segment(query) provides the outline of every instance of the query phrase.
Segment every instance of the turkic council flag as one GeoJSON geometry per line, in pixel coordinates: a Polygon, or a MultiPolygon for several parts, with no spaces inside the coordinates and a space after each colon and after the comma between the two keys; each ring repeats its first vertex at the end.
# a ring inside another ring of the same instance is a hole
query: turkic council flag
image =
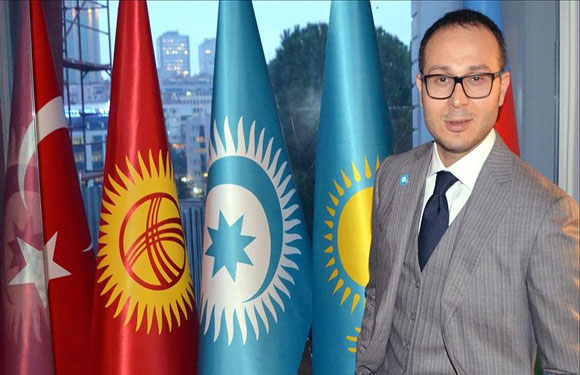
{"type": "Polygon", "coordinates": [[[296,375],[311,322],[310,252],[308,238],[291,171],[252,6],[251,1],[221,1],[219,11],[215,71],[208,188],[205,215],[201,296],[201,325],[199,371],[206,375],[254,374],[296,375]]]}
{"type": "MultiPolygon", "coordinates": [[[[514,153],[519,156],[520,152],[519,147],[517,127],[513,94],[511,82],[505,97],[504,103],[500,109],[495,126],[496,130],[509,149],[514,153]]],[[[464,8],[472,9],[480,12],[488,17],[499,27],[502,32],[504,31],[500,1],[494,0],[464,0],[463,4],[464,8]]],[[[506,61],[506,66],[505,70],[509,72],[509,61],[506,61]]]]}
{"type": "Polygon", "coordinates": [[[110,113],[108,130],[99,244],[97,263],[90,365],[92,374],[138,375],[157,375],[194,374],[196,370],[197,323],[193,298],[192,281],[181,221],[159,90],[146,3],[142,1],[121,1],[119,7],[112,81],[110,113]]]}
{"type": "Polygon", "coordinates": [[[32,53],[38,148],[38,162],[42,216],[43,237],[48,275],[48,300],[53,349],[54,373],[58,375],[84,373],[87,365],[95,262],[72,152],[72,146],[64,115],[60,86],[57,80],[43,13],[41,1],[33,0],[30,4],[30,12],[32,53]]]}
{"type": "Polygon", "coordinates": [[[33,117],[34,112],[30,39],[29,14],[28,2],[14,2],[16,24],[15,35],[14,75],[5,182],[2,243],[0,250],[0,375],[19,375],[24,374],[49,375],[53,373],[52,364],[52,354],[45,269],[45,255],[41,216],[41,203],[36,146],[36,128],[33,117]]]}
{"type": "Polygon", "coordinates": [[[328,34],[317,150],[314,213],[313,256],[314,301],[313,306],[313,371],[315,375],[336,374],[353,374],[355,367],[356,342],[364,309],[364,290],[369,278],[368,265],[371,236],[371,211],[375,173],[380,163],[392,150],[390,120],[383,89],[376,35],[369,1],[341,2],[332,2],[328,34]]]}

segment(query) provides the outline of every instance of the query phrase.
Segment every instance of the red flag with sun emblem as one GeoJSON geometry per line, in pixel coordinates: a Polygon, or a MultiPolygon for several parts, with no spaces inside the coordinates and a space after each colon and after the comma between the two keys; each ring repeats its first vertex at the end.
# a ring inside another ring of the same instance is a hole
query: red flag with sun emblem
{"type": "Polygon", "coordinates": [[[85,371],[88,358],[88,352],[95,260],[72,152],[72,146],[64,115],[60,85],[57,80],[41,2],[37,0],[29,1],[35,110],[37,115],[38,169],[40,185],[43,237],[48,284],[48,301],[53,351],[54,373],[58,375],[67,374],[79,374],[85,371]]]}
{"type": "Polygon", "coordinates": [[[193,297],[192,280],[185,245],[159,90],[146,3],[142,1],[121,1],[119,5],[113,72],[105,167],[91,344],[91,373],[124,375],[135,374],[194,374],[196,370],[197,321],[193,297]]]}

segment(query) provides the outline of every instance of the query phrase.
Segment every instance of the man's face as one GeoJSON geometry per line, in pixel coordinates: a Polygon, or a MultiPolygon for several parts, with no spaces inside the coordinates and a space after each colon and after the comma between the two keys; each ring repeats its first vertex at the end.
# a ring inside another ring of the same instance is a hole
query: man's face
{"type": "MultiPolygon", "coordinates": [[[[471,99],[466,96],[460,84],[456,85],[452,96],[447,99],[434,99],[429,96],[419,74],[415,79],[419,92],[425,120],[428,129],[435,139],[442,162],[448,167],[473,149],[482,141],[493,127],[497,118],[499,108],[503,103],[511,75],[507,72],[494,80],[492,91],[488,97],[480,99],[471,99]]],[[[501,69],[499,46],[493,34],[487,28],[472,26],[453,26],[437,31],[428,42],[425,49],[424,75],[441,74],[458,77],[474,73],[495,73],[501,69]]]]}

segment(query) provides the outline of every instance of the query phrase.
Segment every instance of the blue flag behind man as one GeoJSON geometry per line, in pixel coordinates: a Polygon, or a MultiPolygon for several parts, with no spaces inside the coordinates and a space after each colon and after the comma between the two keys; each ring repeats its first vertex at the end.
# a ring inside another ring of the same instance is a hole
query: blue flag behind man
{"type": "Polygon", "coordinates": [[[364,308],[364,288],[368,281],[368,263],[371,234],[370,224],[374,177],[379,164],[392,151],[392,141],[387,103],[384,95],[376,35],[369,2],[332,2],[326,54],[316,165],[313,246],[313,369],[315,375],[334,374],[353,374],[355,367],[356,342],[364,308]]]}
{"type": "Polygon", "coordinates": [[[311,256],[308,238],[281,129],[251,1],[222,1],[219,6],[218,27],[214,81],[208,188],[205,217],[200,310],[199,374],[297,374],[311,320],[311,256]]]}

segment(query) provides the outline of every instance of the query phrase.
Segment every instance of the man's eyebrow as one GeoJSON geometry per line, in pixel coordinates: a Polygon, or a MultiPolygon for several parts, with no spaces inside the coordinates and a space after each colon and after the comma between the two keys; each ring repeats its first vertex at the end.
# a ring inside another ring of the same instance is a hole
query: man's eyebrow
{"type": "MultiPolygon", "coordinates": [[[[428,69],[427,74],[429,74],[433,71],[438,71],[444,73],[448,73],[452,70],[450,66],[442,65],[434,65],[428,69]]],[[[479,65],[475,65],[469,66],[467,70],[470,72],[474,72],[491,71],[490,67],[485,64],[481,64],[479,65]]]]}
{"type": "Polygon", "coordinates": [[[452,69],[448,66],[440,65],[433,65],[427,72],[427,73],[431,73],[431,72],[436,70],[446,72],[450,72],[451,70],[452,69]]]}
{"type": "Polygon", "coordinates": [[[474,71],[480,71],[484,70],[487,71],[491,71],[490,67],[485,64],[479,64],[481,65],[477,65],[471,66],[468,68],[468,70],[473,72],[474,71]]]}

